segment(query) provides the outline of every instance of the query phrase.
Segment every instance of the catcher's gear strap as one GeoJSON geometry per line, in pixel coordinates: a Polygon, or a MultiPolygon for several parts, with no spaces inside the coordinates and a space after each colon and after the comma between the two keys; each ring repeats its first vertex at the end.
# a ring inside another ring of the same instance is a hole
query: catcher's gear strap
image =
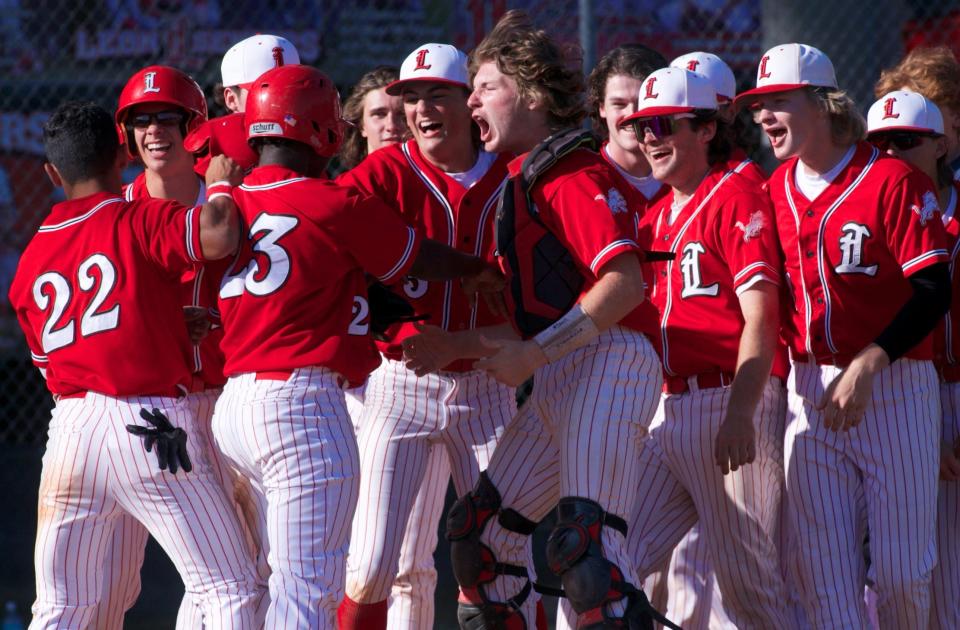
{"type": "Polygon", "coordinates": [[[605,524],[626,535],[626,523],[622,518],[606,513],[597,501],[579,497],[565,497],[560,499],[557,509],[558,521],[547,542],[546,555],[550,569],[560,575],[566,596],[579,616],[578,628],[634,627],[625,617],[617,618],[610,617],[604,608],[608,603],[628,598],[628,608],[637,596],[638,590],[625,580],[622,570],[603,556],[602,531],[605,524]]]}
{"type": "Polygon", "coordinates": [[[485,472],[481,472],[477,483],[473,490],[456,501],[447,516],[447,538],[451,544],[451,562],[454,574],[469,605],[461,606],[461,613],[476,621],[476,615],[480,614],[492,624],[494,616],[500,621],[488,627],[509,627],[508,620],[516,615],[522,622],[523,616],[518,611],[532,590],[527,569],[523,567],[499,562],[490,548],[480,542],[480,536],[487,522],[496,514],[499,522],[504,528],[525,535],[532,534],[537,524],[524,517],[514,510],[501,510],[501,496],[485,472]],[[488,598],[483,587],[500,575],[506,575],[523,578],[526,583],[518,594],[506,602],[497,602],[488,598]]]}
{"type": "Polygon", "coordinates": [[[532,150],[524,160],[519,176],[508,178],[501,193],[496,214],[495,234],[497,253],[505,259],[512,273],[510,289],[515,306],[514,321],[519,331],[526,337],[533,336],[549,326],[573,306],[581,291],[584,281],[572,256],[560,239],[544,225],[530,196],[530,190],[536,180],[564,157],[579,148],[598,150],[599,141],[593,133],[579,129],[565,129],[549,137],[532,150]],[[524,258],[519,257],[518,250],[524,252],[524,258]]]}

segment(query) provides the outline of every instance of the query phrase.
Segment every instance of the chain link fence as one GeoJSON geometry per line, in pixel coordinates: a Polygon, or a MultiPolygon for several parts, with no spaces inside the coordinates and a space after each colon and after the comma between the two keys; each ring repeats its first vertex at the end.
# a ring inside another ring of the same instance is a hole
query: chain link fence
{"type": "MultiPolygon", "coordinates": [[[[5,297],[21,251],[59,195],[42,173],[42,125],[51,110],[67,99],[91,99],[113,109],[124,81],[139,68],[152,63],[172,64],[192,74],[210,95],[219,75],[220,58],[230,45],[257,32],[280,34],[295,42],[304,63],[316,65],[332,76],[344,94],[362,73],[378,64],[398,65],[414,45],[429,41],[450,42],[465,50],[473,48],[507,8],[525,8],[539,25],[563,41],[583,43],[586,69],[612,46],[638,41],[659,49],[668,59],[691,50],[710,50],[725,59],[736,72],[742,88],[751,84],[761,52],[776,44],[799,40],[822,48],[834,60],[839,80],[866,110],[880,70],[895,63],[908,50],[916,46],[951,45],[960,56],[960,2],[953,0],[577,0],[532,1],[480,0],[439,1],[347,0],[336,2],[297,0],[273,3],[255,0],[0,0],[0,289],[5,297]]],[[[52,401],[33,366],[6,297],[0,303],[0,443],[42,446],[52,401]]],[[[211,100],[211,115],[223,114],[211,100]]]]}

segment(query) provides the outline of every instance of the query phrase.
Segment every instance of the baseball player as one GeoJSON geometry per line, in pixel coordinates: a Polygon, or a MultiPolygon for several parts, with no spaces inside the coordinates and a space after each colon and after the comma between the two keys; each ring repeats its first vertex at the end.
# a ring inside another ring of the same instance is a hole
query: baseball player
{"type": "MultiPolygon", "coordinates": [[[[431,568],[417,581],[416,596],[389,621],[399,627],[433,627],[433,573],[432,560],[437,521],[440,517],[450,472],[458,494],[465,494],[477,481],[515,409],[514,391],[465,361],[446,361],[437,373],[419,376],[403,364],[401,343],[416,330],[411,323],[391,329],[380,347],[385,359],[367,383],[363,412],[357,424],[361,464],[360,499],[353,530],[348,561],[347,594],[339,615],[341,628],[379,628],[387,621],[387,600],[401,556],[431,568]]],[[[428,43],[415,48],[403,62],[398,79],[386,86],[386,94],[401,97],[411,140],[376,151],[337,181],[394,205],[407,221],[420,227],[426,235],[461,251],[493,261],[493,220],[509,157],[486,152],[476,146],[468,101],[467,56],[451,45],[428,43]]],[[[450,283],[406,282],[401,291],[419,313],[430,315],[429,324],[441,331],[468,332],[478,327],[508,326],[483,303],[472,304],[450,283]]]]}
{"type": "MultiPolygon", "coordinates": [[[[667,616],[683,627],[710,627],[716,629],[735,627],[724,611],[720,590],[716,586],[716,577],[709,559],[709,548],[698,522],[672,552],[668,569],[648,577],[644,586],[652,585],[651,600],[657,606],[666,599],[667,616]]],[[[765,183],[766,175],[759,166],[747,157],[743,147],[739,145],[736,131],[741,124],[732,106],[736,90],[736,82],[733,72],[722,59],[711,53],[696,51],[681,56],[670,62],[670,66],[700,73],[709,80],[717,95],[718,118],[723,121],[732,142],[726,170],[733,170],[759,184],[765,183]]],[[[780,362],[787,369],[785,348],[782,348],[775,360],[780,362]]]]}
{"type": "Polygon", "coordinates": [[[295,46],[284,37],[267,34],[256,34],[235,44],[225,53],[221,63],[221,86],[224,105],[230,112],[241,113],[245,111],[247,98],[252,84],[258,77],[270,69],[288,64],[300,64],[300,56],[295,46]]]}
{"type": "Polygon", "coordinates": [[[935,332],[936,365],[940,374],[940,389],[943,417],[941,444],[940,477],[937,510],[937,561],[932,578],[930,627],[937,630],[960,627],[960,545],[960,421],[959,401],[960,383],[957,319],[957,276],[955,268],[960,232],[956,218],[957,201],[960,184],[955,181],[947,160],[947,142],[945,137],[943,116],[934,102],[915,92],[894,91],[881,96],[868,111],[868,141],[889,154],[907,161],[922,171],[937,184],[939,206],[943,208],[942,219],[947,232],[951,274],[954,290],[951,308],[935,332]]]}
{"type": "MultiPolygon", "coordinates": [[[[200,87],[187,75],[169,66],[149,66],[131,76],[121,93],[115,120],[128,157],[140,159],[145,168],[123,191],[125,200],[145,198],[171,199],[190,206],[202,203],[205,193],[203,181],[194,171],[193,157],[183,148],[184,134],[195,130],[206,122],[206,103],[200,87]]],[[[103,589],[93,622],[95,628],[121,628],[124,613],[132,606],[140,592],[140,574],[148,532],[135,518],[124,515],[117,520],[103,569],[103,589]]],[[[192,436],[198,447],[208,452],[206,460],[214,464],[214,473],[220,477],[229,496],[233,496],[233,475],[226,463],[213,446],[209,427],[215,401],[225,380],[222,373],[223,357],[218,347],[221,331],[212,329],[199,344],[191,346],[194,378],[189,387],[187,402],[192,405],[201,432],[192,436]]],[[[190,326],[206,331],[208,309],[216,307],[216,293],[224,267],[224,261],[210,265],[196,265],[183,276],[183,303],[190,326]]],[[[202,625],[202,618],[186,616],[186,611],[201,612],[193,594],[187,590],[178,623],[182,629],[202,625]]]]}
{"type": "MultiPolygon", "coordinates": [[[[142,199],[127,202],[120,197],[122,167],[126,162],[112,117],[93,104],[68,103],[57,109],[45,126],[46,169],[55,185],[62,186],[68,200],[55,206],[23,254],[9,295],[37,365],[55,399],[40,485],[36,554],[37,594],[31,628],[89,627],[103,589],[101,568],[119,518],[131,515],[155,537],[178,569],[188,592],[199,602],[208,628],[254,628],[258,598],[253,566],[238,519],[209,458],[194,406],[183,397],[193,380],[187,328],[183,325],[181,276],[196,263],[228,256],[236,250],[239,234],[236,208],[230,200],[208,195],[212,202],[187,208],[173,201],[142,199]],[[167,426],[154,430],[147,444],[159,448],[177,439],[184,470],[194,469],[175,478],[164,449],[159,466],[125,425],[140,433],[151,433],[140,412],[154,408],[154,421],[167,426]]],[[[207,182],[239,179],[239,170],[223,157],[211,164],[207,182]]]]}
{"type": "Polygon", "coordinates": [[[360,77],[343,106],[344,119],[351,124],[346,129],[343,146],[340,158],[347,169],[353,168],[368,155],[381,148],[401,142],[409,135],[401,97],[397,94],[393,95],[387,94],[386,87],[398,79],[398,71],[395,67],[379,66],[360,77]]]}
{"type": "Polygon", "coordinates": [[[944,120],[944,135],[947,145],[947,161],[954,173],[955,179],[960,173],[960,65],[953,51],[947,46],[919,47],[912,50],[893,67],[883,71],[874,88],[874,94],[878,98],[889,92],[900,90],[917,92],[932,100],[940,110],[944,120]]]}
{"type": "Polygon", "coordinates": [[[923,174],[861,141],[866,127],[853,102],[838,88],[832,63],[821,51],[804,44],[785,44],[769,50],[760,60],[756,88],[738,96],[737,102],[750,104],[778,159],[785,161],[768,180],[788,278],[788,315],[783,332],[791,353],[785,455],[790,530],[797,537],[796,584],[806,617],[814,628],[865,626],[863,598],[866,573],[862,544],[868,527],[872,579],[881,627],[926,627],[930,612],[930,577],[935,561],[935,522],[941,425],[939,388],[929,333],[949,308],[950,284],[945,234],[932,182],[923,174]]]}
{"type": "Polygon", "coordinates": [[[462,628],[534,627],[535,608],[528,595],[535,577],[530,561],[530,536],[535,526],[557,503],[559,519],[546,553],[584,627],[642,617],[648,613],[625,547],[626,519],[635,498],[639,437],[653,413],[662,382],[657,354],[642,331],[655,331],[655,319],[633,310],[643,301],[642,277],[631,212],[618,186],[622,180],[596,152],[579,148],[585,145],[598,148],[593,136],[576,128],[583,116],[583,77],[567,63],[559,47],[521,12],[508,11],[472,54],[473,91],[468,102],[486,151],[516,153],[497,213],[497,252],[508,279],[511,321],[524,340],[484,340],[483,354],[492,355],[475,363],[502,382],[515,387],[536,372],[532,395],[509,425],[488,466],[473,489],[458,500],[447,517],[447,531],[455,574],[462,589],[458,618],[462,628]]]}
{"type": "Polygon", "coordinates": [[[780,495],[783,482],[782,443],[785,368],[770,374],[777,345],[781,263],[769,200],[756,183],[728,168],[730,147],[726,124],[719,119],[716,92],[706,76],[673,66],[649,74],[639,92],[638,111],[620,122],[633,128],[656,177],[671,188],[641,219],[641,244],[658,243],[676,254],[675,261],[650,264],[651,300],[660,312],[659,344],[664,368],[664,393],[640,455],[639,486],[627,543],[641,577],[657,570],[695,523],[713,561],[729,614],[738,628],[791,627],[775,537],[780,515],[780,495]],[[712,332],[707,338],[700,333],[705,328],[712,332]]]}
{"type": "Polygon", "coordinates": [[[245,116],[250,140],[261,159],[235,195],[248,231],[244,248],[221,284],[220,299],[228,381],[217,404],[212,427],[216,442],[237,469],[251,480],[257,508],[257,526],[271,567],[266,627],[333,628],[336,607],[343,595],[349,527],[357,501],[359,463],[356,443],[342,392],[345,385],[362,382],[379,361],[370,336],[370,313],[364,270],[387,284],[410,274],[435,279],[471,275],[465,287],[486,283],[495,289],[498,276],[482,261],[423,238],[386,205],[320,178],[330,156],[337,153],[342,139],[339,97],[330,79],[311,67],[285,64],[262,75],[253,85],[245,116]]]}
{"type": "Polygon", "coordinates": [[[631,128],[619,126],[620,121],[636,111],[637,101],[636,97],[643,79],[653,71],[666,65],[666,60],[657,52],[640,44],[630,44],[614,48],[599,60],[587,79],[588,97],[588,110],[595,131],[605,139],[600,151],[601,155],[625,181],[623,188],[626,193],[636,191],[640,196],[629,199],[629,204],[639,220],[648,204],[666,192],[666,188],[652,176],[650,167],[631,128]]]}

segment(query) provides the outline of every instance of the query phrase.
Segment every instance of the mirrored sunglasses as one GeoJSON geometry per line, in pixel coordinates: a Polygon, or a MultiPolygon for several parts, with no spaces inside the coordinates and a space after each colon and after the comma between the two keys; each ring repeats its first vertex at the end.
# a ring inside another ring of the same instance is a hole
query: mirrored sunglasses
{"type": "Polygon", "coordinates": [[[660,116],[636,119],[631,124],[638,140],[642,142],[647,132],[652,133],[658,140],[671,135],[675,133],[677,120],[686,118],[688,119],[696,117],[692,114],[685,113],[681,114],[660,116]]]}

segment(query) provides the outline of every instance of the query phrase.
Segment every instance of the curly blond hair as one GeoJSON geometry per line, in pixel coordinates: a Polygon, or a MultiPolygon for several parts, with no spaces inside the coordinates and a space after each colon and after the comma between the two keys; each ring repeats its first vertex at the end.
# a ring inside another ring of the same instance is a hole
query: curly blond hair
{"type": "Polygon", "coordinates": [[[585,109],[584,79],[582,73],[582,57],[578,46],[563,47],[553,41],[545,31],[535,28],[527,13],[517,10],[510,10],[500,19],[492,30],[470,54],[470,73],[472,78],[482,63],[495,62],[500,72],[513,78],[521,97],[528,99],[538,99],[545,104],[549,127],[553,130],[579,125],[586,114],[585,109]]]}
{"type": "Polygon", "coordinates": [[[879,98],[890,92],[904,88],[922,94],[939,106],[945,106],[960,114],[960,64],[949,47],[941,46],[933,48],[917,48],[905,56],[896,66],[883,71],[875,86],[875,97],[879,98]]]}

